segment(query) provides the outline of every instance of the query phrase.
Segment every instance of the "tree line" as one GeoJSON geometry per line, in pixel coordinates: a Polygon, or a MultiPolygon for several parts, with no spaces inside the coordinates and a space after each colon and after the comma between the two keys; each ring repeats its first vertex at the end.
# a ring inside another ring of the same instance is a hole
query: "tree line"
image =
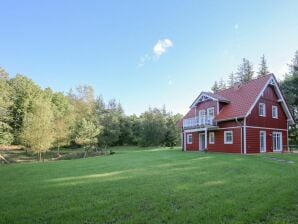
{"type": "MultiPolygon", "coordinates": [[[[150,108],[140,115],[126,115],[120,103],[113,99],[104,102],[103,96],[95,96],[93,86],[83,85],[71,90],[67,94],[54,91],[50,88],[43,89],[27,77],[18,74],[11,79],[4,69],[0,67],[0,145],[23,145],[41,157],[43,153],[52,148],[59,148],[63,146],[79,146],[84,148],[86,153],[90,150],[104,149],[111,146],[128,145],[153,146],[174,146],[178,144],[180,139],[180,133],[176,123],[183,118],[181,114],[173,114],[167,111],[165,107],[161,108],[150,108]]],[[[284,80],[280,81],[280,85],[296,123],[290,127],[289,135],[292,144],[298,144],[298,130],[297,126],[298,118],[298,50],[289,66],[289,71],[285,76],[284,80]]],[[[212,90],[216,91],[232,86],[237,82],[244,83],[254,78],[253,65],[246,59],[244,59],[236,74],[232,73],[229,78],[228,85],[222,85],[212,90]]],[[[265,57],[262,55],[258,77],[269,73],[265,57]]]]}
{"type": "MultiPolygon", "coordinates": [[[[236,73],[232,72],[228,75],[228,79],[226,82],[222,77],[219,81],[215,81],[211,89],[214,92],[220,91],[229,88],[233,87],[236,83],[243,84],[251,80],[255,77],[255,72],[253,68],[253,64],[247,59],[243,57],[241,65],[239,65],[236,73]]],[[[265,57],[265,55],[262,55],[257,73],[257,77],[260,77],[269,74],[270,72],[267,65],[267,61],[265,57]]]]}
{"type": "MultiPolygon", "coordinates": [[[[289,131],[289,136],[290,144],[294,144],[298,145],[298,125],[297,127],[298,121],[298,51],[296,51],[291,63],[289,65],[289,71],[284,75],[284,79],[279,81],[280,86],[288,104],[290,111],[294,118],[295,124],[290,126],[289,131]]],[[[242,63],[238,67],[237,73],[232,73],[228,76],[228,80],[224,81],[221,77],[221,81],[215,81],[215,82],[211,89],[215,93],[222,90],[233,87],[236,83],[243,84],[255,78],[256,77],[260,77],[266,75],[270,73],[265,56],[263,55],[261,58],[258,70],[256,76],[253,68],[253,64],[247,59],[243,57],[242,63]]]]}
{"type": "Polygon", "coordinates": [[[38,155],[41,160],[43,153],[52,148],[58,148],[58,153],[61,146],[79,146],[84,148],[86,153],[90,150],[94,150],[105,149],[111,146],[129,145],[152,146],[167,146],[172,147],[178,144],[180,138],[177,123],[182,118],[182,114],[173,114],[164,108],[150,108],[140,115],[126,115],[120,103],[113,99],[109,100],[105,102],[102,96],[95,96],[93,87],[86,85],[79,86],[65,94],[61,92],[56,92],[49,88],[43,89],[27,77],[19,74],[12,78],[10,78],[8,73],[2,68],[0,68],[0,145],[22,145],[38,155]]]}

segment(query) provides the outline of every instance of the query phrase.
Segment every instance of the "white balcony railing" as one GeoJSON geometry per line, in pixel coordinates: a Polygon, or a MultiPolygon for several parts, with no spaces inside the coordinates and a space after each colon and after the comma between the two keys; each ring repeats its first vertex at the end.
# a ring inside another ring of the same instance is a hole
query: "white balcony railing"
{"type": "Polygon", "coordinates": [[[216,124],[213,118],[209,118],[205,116],[201,117],[195,117],[184,119],[183,120],[183,128],[190,128],[199,127],[212,126],[216,126],[216,124]]]}

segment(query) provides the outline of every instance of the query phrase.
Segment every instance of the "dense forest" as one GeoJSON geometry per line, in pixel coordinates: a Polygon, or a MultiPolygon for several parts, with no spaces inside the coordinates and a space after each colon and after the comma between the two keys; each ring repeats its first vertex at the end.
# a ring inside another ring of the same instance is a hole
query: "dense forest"
{"type": "MultiPolygon", "coordinates": [[[[4,69],[0,67],[0,145],[21,145],[42,157],[43,153],[52,148],[58,148],[68,146],[75,146],[82,147],[87,151],[105,149],[111,146],[128,145],[151,146],[167,146],[172,147],[179,144],[180,137],[177,122],[182,119],[182,114],[173,114],[167,111],[165,107],[161,108],[150,108],[140,115],[126,115],[120,103],[113,99],[105,102],[101,96],[96,97],[92,86],[83,85],[71,90],[66,94],[61,92],[56,92],[49,88],[43,89],[27,77],[18,74],[11,78],[4,69]]],[[[289,70],[280,84],[296,122],[298,122],[298,50],[289,66],[289,70]]],[[[255,78],[252,62],[244,58],[236,73],[230,73],[228,81],[221,80],[214,83],[212,90],[216,92],[232,86],[236,83],[244,83],[255,78]]],[[[267,75],[269,72],[265,57],[262,56],[257,76],[267,75]]],[[[292,144],[297,144],[298,140],[297,124],[290,127],[290,139],[292,144]]]]}
{"type": "Polygon", "coordinates": [[[160,109],[156,108],[150,108],[139,116],[134,115],[128,116],[125,114],[121,104],[114,99],[105,102],[101,96],[96,97],[92,86],[79,86],[65,94],[60,92],[55,92],[50,88],[42,89],[29,78],[18,74],[11,79],[8,73],[1,67],[0,74],[0,145],[22,145],[31,150],[41,157],[44,152],[52,148],[58,148],[68,146],[77,146],[85,148],[85,151],[105,149],[110,146],[123,145],[158,146],[167,146],[172,147],[178,144],[180,138],[177,123],[183,116],[179,114],[173,114],[167,111],[165,107],[160,109]]]}

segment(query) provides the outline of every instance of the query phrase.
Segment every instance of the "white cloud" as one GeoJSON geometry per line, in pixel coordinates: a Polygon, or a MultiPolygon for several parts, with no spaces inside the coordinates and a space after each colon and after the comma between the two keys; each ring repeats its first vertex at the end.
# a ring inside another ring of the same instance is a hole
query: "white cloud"
{"type": "Polygon", "coordinates": [[[154,46],[153,49],[154,54],[159,57],[160,56],[166,52],[168,48],[174,47],[173,46],[173,42],[169,39],[165,38],[167,39],[159,40],[158,41],[154,46]]]}
{"type": "Polygon", "coordinates": [[[153,52],[149,54],[146,54],[140,57],[139,62],[137,67],[139,68],[144,66],[147,62],[154,60],[158,60],[161,55],[165,53],[168,49],[169,48],[173,47],[173,43],[171,39],[165,38],[166,39],[158,40],[157,42],[153,47],[153,52]]]}

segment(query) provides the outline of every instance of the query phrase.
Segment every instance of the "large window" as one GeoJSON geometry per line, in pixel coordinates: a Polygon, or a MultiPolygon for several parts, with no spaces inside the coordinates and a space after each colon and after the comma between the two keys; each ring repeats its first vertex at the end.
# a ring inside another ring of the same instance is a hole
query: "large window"
{"type": "Polygon", "coordinates": [[[266,152],[266,131],[260,131],[260,152],[266,152]]]}
{"type": "Polygon", "coordinates": [[[261,116],[265,117],[266,115],[266,108],[264,103],[259,103],[259,116],[261,116]]]}
{"type": "Polygon", "coordinates": [[[225,131],[224,134],[224,144],[233,144],[233,131],[225,131]]]}
{"type": "Polygon", "coordinates": [[[272,118],[273,118],[277,119],[278,117],[278,107],[276,106],[272,106],[272,118]]]}
{"type": "Polygon", "coordinates": [[[192,134],[187,134],[187,144],[192,144],[192,136],[193,138],[192,134]]]}
{"type": "Polygon", "coordinates": [[[215,142],[215,137],[214,132],[210,132],[209,135],[209,144],[214,144],[215,142]]]}
{"type": "Polygon", "coordinates": [[[274,132],[272,133],[273,139],[273,151],[282,151],[282,132],[274,132]]]}

